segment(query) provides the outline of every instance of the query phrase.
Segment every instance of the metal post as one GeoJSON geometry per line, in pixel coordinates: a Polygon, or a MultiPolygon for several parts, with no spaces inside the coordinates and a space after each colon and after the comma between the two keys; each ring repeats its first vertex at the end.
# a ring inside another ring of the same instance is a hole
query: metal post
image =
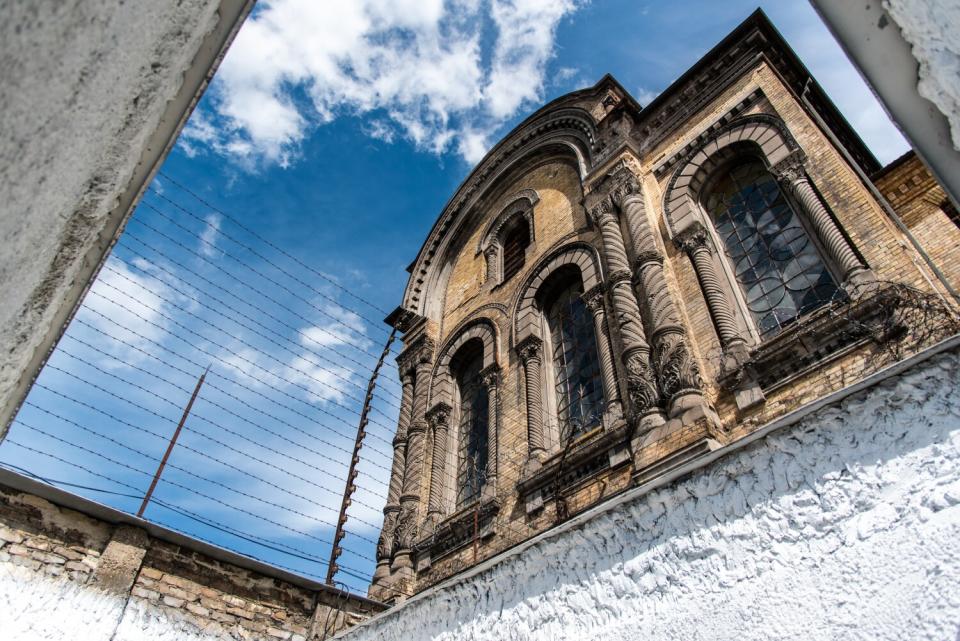
{"type": "Polygon", "coordinates": [[[167,449],[159,465],[149,488],[137,513],[137,517],[142,518],[145,510],[150,500],[181,431],[196,399],[210,367],[208,367],[200,377],[175,431],[171,439],[167,449]]]}
{"type": "Polygon", "coordinates": [[[347,510],[351,502],[351,497],[356,488],[354,482],[358,473],[356,467],[359,462],[359,454],[364,437],[376,382],[380,370],[389,352],[396,335],[396,328],[393,328],[369,380],[363,407],[361,413],[351,461],[348,472],[330,557],[326,579],[326,585],[334,585],[334,577],[339,568],[336,561],[342,553],[340,543],[345,534],[344,527],[347,520],[347,510]]]}

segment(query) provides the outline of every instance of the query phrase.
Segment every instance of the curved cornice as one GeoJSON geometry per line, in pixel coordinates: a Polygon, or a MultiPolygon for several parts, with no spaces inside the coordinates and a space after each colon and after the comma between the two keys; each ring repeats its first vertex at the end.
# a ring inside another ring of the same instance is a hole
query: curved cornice
{"type": "Polygon", "coordinates": [[[595,155],[602,146],[593,116],[575,103],[598,94],[605,86],[603,81],[593,88],[577,91],[557,99],[539,110],[518,126],[492,149],[459,187],[444,209],[427,238],[411,268],[411,275],[404,296],[403,307],[422,314],[424,307],[423,293],[429,282],[435,258],[441,254],[475,203],[494,186],[502,176],[518,167],[525,161],[535,161],[544,153],[559,153],[574,160],[581,178],[592,170],[595,155]]]}

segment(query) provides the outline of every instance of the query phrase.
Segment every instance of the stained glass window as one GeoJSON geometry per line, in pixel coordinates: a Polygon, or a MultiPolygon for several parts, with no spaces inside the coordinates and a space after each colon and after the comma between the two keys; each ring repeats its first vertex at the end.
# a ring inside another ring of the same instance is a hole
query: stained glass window
{"type": "Polygon", "coordinates": [[[603,394],[596,338],[591,314],[581,297],[583,291],[580,281],[576,281],[560,292],[549,308],[548,320],[551,336],[552,354],[556,378],[555,383],[561,442],[564,443],[598,423],[602,412],[603,394]]]}
{"type": "Polygon", "coordinates": [[[525,260],[525,252],[530,243],[530,232],[528,222],[520,216],[515,224],[506,234],[504,238],[503,261],[503,282],[508,281],[523,268],[525,260]]]}
{"type": "Polygon", "coordinates": [[[461,355],[455,365],[459,395],[459,445],[457,475],[457,505],[458,509],[471,503],[478,499],[485,480],[488,454],[487,434],[488,416],[488,395],[480,373],[482,369],[482,346],[475,347],[468,343],[467,351],[461,355]]]}
{"type": "Polygon", "coordinates": [[[762,336],[771,336],[787,326],[803,314],[840,296],[834,280],[821,259],[817,249],[797,215],[785,199],[774,178],[758,159],[750,159],[732,167],[718,179],[706,200],[706,206],[713,218],[715,227],[762,336]]]}

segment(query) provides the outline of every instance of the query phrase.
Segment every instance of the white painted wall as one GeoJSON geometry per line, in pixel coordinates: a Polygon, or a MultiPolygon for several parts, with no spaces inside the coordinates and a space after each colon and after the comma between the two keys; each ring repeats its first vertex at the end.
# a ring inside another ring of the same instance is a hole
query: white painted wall
{"type": "MultiPolygon", "coordinates": [[[[214,623],[209,630],[202,630],[184,618],[171,615],[136,598],[129,601],[121,596],[57,577],[47,577],[27,569],[4,562],[0,564],[0,638],[9,641],[211,641],[234,638],[230,631],[214,623]]],[[[271,638],[264,634],[263,639],[271,638]]]]}
{"type": "Polygon", "coordinates": [[[576,528],[547,539],[480,574],[399,607],[345,633],[346,640],[411,641],[431,639],[507,640],[717,640],[958,639],[960,624],[960,355],[945,353],[875,387],[848,398],[715,463],[689,478],[621,505],[576,528]]]}
{"type": "Polygon", "coordinates": [[[13,410],[112,241],[142,186],[163,156],[253,0],[37,0],[25,1],[0,0],[0,133],[0,335],[0,439],[13,410]]]}
{"type": "Polygon", "coordinates": [[[949,122],[953,147],[960,152],[960,34],[960,4],[955,0],[883,0],[883,6],[897,24],[904,39],[911,44],[913,56],[917,60],[919,81],[917,87],[919,94],[934,104],[949,122]]]}

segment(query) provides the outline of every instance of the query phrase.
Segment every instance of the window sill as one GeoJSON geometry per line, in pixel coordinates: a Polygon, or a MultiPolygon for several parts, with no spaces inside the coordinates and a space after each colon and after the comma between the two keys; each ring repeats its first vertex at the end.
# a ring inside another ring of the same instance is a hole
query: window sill
{"type": "Polygon", "coordinates": [[[556,496],[558,490],[564,491],[581,486],[608,471],[630,461],[626,423],[621,423],[609,429],[598,426],[579,436],[569,448],[554,453],[541,463],[539,468],[524,475],[517,485],[520,499],[528,515],[541,510],[545,502],[556,496]]]}
{"type": "Polygon", "coordinates": [[[881,288],[861,297],[838,304],[822,307],[803,316],[793,326],[766,340],[751,350],[748,358],[735,369],[720,375],[719,384],[735,392],[750,386],[755,388],[762,403],[764,393],[768,393],[801,377],[846,354],[872,339],[865,327],[885,312],[883,308],[891,302],[886,288],[881,288]]]}
{"type": "Polygon", "coordinates": [[[500,508],[499,503],[494,497],[480,499],[446,517],[436,525],[432,533],[418,541],[414,546],[417,556],[417,567],[419,572],[428,568],[436,560],[472,544],[475,538],[481,541],[496,535],[493,521],[500,508]]]}

